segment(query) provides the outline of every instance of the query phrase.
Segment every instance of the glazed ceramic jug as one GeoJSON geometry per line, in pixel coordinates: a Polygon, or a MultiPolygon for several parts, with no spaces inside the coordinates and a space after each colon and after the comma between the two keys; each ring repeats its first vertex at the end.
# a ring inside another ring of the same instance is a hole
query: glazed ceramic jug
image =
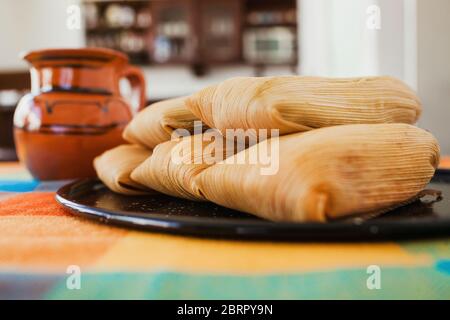
{"type": "Polygon", "coordinates": [[[122,132],[127,123],[131,120],[133,113],[130,105],[121,95],[119,89],[119,80],[126,77],[134,90],[139,90],[140,101],[137,110],[145,106],[145,81],[142,73],[138,68],[130,66],[126,55],[109,49],[54,49],[34,51],[23,56],[31,65],[31,74],[32,88],[31,93],[23,97],[17,107],[14,117],[14,133],[19,160],[24,163],[35,178],[42,180],[55,180],[96,176],[92,163],[94,158],[106,150],[123,143],[122,132]]]}

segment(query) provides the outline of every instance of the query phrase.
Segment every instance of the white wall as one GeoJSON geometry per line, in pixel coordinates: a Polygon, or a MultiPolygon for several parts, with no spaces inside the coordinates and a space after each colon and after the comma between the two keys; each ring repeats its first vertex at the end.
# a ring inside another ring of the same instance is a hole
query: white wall
{"type": "Polygon", "coordinates": [[[83,30],[70,30],[66,27],[66,23],[68,15],[66,10],[70,4],[79,4],[82,0],[0,0],[0,70],[14,70],[27,68],[27,66],[19,57],[19,53],[30,50],[51,47],[78,47],[84,45],[84,34],[83,30]]]}
{"type": "Polygon", "coordinates": [[[424,106],[424,112],[419,124],[423,127],[428,129],[435,134],[441,145],[441,150],[443,154],[450,154],[450,0],[417,0],[418,5],[417,9],[418,17],[417,23],[418,37],[417,41],[418,45],[418,92],[424,106]]]}
{"type": "MultiPolygon", "coordinates": [[[[377,40],[378,64],[378,74],[394,76],[408,82],[409,79],[406,78],[404,61],[405,57],[405,41],[404,41],[406,33],[414,32],[411,30],[405,30],[405,19],[410,17],[406,17],[404,7],[404,3],[412,0],[378,0],[377,3],[379,5],[381,12],[381,29],[373,31],[378,34],[377,40]]],[[[408,83],[412,86],[414,83],[408,83]]]]}
{"type": "Polygon", "coordinates": [[[298,0],[299,9],[300,33],[299,38],[300,44],[299,57],[301,74],[335,77],[345,77],[375,75],[385,74],[405,79],[404,61],[404,1],[410,0],[298,0]],[[367,10],[373,5],[379,6],[381,20],[380,29],[372,29],[367,27],[367,21],[373,13],[367,10]]]}
{"type": "MultiPolygon", "coordinates": [[[[254,76],[254,68],[247,65],[236,65],[232,66],[216,66],[211,69],[206,76],[196,77],[191,71],[189,67],[173,66],[172,67],[162,66],[142,67],[147,83],[147,95],[150,100],[169,98],[168,97],[188,95],[207,86],[218,83],[228,78],[240,76],[254,76]]],[[[268,76],[273,75],[285,75],[294,74],[290,67],[277,67],[273,66],[265,70],[264,75],[268,76]]]]}

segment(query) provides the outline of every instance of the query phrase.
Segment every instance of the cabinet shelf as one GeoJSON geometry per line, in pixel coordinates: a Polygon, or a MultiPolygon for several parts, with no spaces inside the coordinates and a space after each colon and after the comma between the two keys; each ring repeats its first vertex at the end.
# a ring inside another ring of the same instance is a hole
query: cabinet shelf
{"type": "Polygon", "coordinates": [[[259,24],[247,23],[243,26],[246,28],[266,28],[283,27],[294,28],[296,31],[297,27],[297,24],[295,23],[277,23],[259,24]]]}
{"type": "Polygon", "coordinates": [[[145,32],[149,32],[149,28],[147,27],[132,26],[126,27],[128,26],[116,27],[105,27],[101,26],[103,27],[95,27],[87,28],[86,31],[88,34],[103,33],[114,33],[122,31],[145,32]]]}

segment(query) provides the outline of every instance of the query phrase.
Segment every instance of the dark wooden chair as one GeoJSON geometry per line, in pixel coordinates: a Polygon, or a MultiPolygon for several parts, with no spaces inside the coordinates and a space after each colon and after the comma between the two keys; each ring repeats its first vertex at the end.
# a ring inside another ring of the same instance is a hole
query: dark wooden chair
{"type": "MultiPolygon", "coordinates": [[[[16,105],[1,105],[0,101],[0,161],[12,161],[17,159],[14,142],[13,133],[13,116],[16,105]]],[[[30,76],[28,71],[21,71],[17,72],[0,72],[0,92],[6,90],[16,90],[20,92],[29,91],[30,89],[30,76]]]]}

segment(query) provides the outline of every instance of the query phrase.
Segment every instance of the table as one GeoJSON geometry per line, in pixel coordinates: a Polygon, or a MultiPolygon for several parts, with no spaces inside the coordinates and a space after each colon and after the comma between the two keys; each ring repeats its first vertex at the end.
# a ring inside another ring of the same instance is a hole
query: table
{"type": "MultiPolygon", "coordinates": [[[[450,238],[418,241],[367,243],[302,243],[217,240],[141,232],[103,225],[71,215],[55,202],[54,193],[60,182],[37,182],[19,163],[0,163],[0,299],[114,299],[118,298],[139,299],[388,299],[450,299],[450,238]]],[[[450,158],[445,158],[441,164],[450,168],[450,158]]]]}

